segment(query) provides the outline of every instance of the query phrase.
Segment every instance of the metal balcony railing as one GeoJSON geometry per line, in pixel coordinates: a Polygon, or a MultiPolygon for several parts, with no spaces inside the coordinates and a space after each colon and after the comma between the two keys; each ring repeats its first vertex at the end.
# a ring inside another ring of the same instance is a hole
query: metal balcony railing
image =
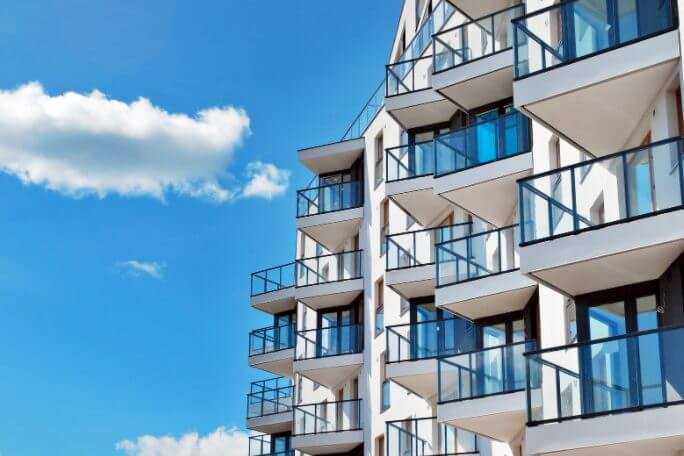
{"type": "Polygon", "coordinates": [[[360,430],[362,429],[361,414],[361,399],[348,400],[333,402],[325,402],[313,404],[298,405],[294,407],[294,436],[360,430]]]}
{"type": "Polygon", "coordinates": [[[467,222],[457,224],[393,234],[385,237],[386,247],[386,271],[422,266],[434,263],[434,246],[439,243],[469,235],[472,228],[472,223],[467,222]]]}
{"type": "Polygon", "coordinates": [[[292,410],[293,402],[293,386],[289,380],[282,377],[278,377],[252,383],[247,399],[248,406],[247,411],[247,418],[253,418],[288,412],[292,410]]]}
{"type": "Polygon", "coordinates": [[[434,72],[438,73],[487,56],[513,48],[513,33],[511,20],[524,15],[525,11],[525,4],[519,4],[446,30],[441,31],[433,36],[433,64],[434,72]]]}
{"type": "Polygon", "coordinates": [[[684,204],[684,178],[682,172],[683,151],[681,138],[672,138],[614,154],[582,162],[521,179],[519,185],[521,240],[523,244],[545,240],[589,229],[682,208],[684,204]]]}
{"type": "Polygon", "coordinates": [[[663,407],[684,402],[684,365],[681,360],[681,350],[684,345],[684,326],[661,328],[613,337],[583,342],[526,353],[528,374],[527,383],[528,425],[531,425],[641,410],[654,407],[663,407]]]}
{"type": "Polygon", "coordinates": [[[478,455],[478,439],[476,434],[456,428],[447,424],[438,424],[435,417],[388,421],[386,423],[386,456],[443,456],[478,455]]]}
{"type": "Polygon", "coordinates": [[[360,207],[363,205],[363,189],[361,181],[352,181],[325,185],[301,190],[297,191],[297,217],[303,217],[315,215],[360,207]]]}
{"type": "Polygon", "coordinates": [[[363,250],[356,250],[300,259],[295,261],[296,273],[296,286],[301,287],[362,278],[363,250]]]}
{"type": "Polygon", "coordinates": [[[488,348],[438,359],[438,402],[442,403],[472,399],[526,390],[526,373],[524,353],[536,349],[536,341],[531,340],[511,344],[488,348]]]}
{"type": "Polygon", "coordinates": [[[541,72],[651,37],[678,28],[675,0],[663,0],[649,3],[648,7],[637,7],[633,0],[568,0],[534,12],[513,21],[515,49],[514,56],[516,78],[520,78],[541,72]]]}
{"type": "Polygon", "coordinates": [[[300,360],[318,358],[348,354],[361,353],[363,350],[363,325],[357,324],[345,325],[311,329],[297,332],[296,353],[296,359],[300,360]]]}
{"type": "Polygon", "coordinates": [[[437,177],[465,170],[470,168],[531,151],[529,119],[519,112],[511,108],[509,113],[487,120],[483,120],[469,126],[434,137],[435,169],[435,176],[437,177]]]}
{"type": "Polygon", "coordinates": [[[295,287],[294,261],[287,264],[266,269],[252,273],[250,280],[252,297],[286,288],[295,287]]]}
{"type": "Polygon", "coordinates": [[[296,325],[293,323],[288,325],[266,327],[251,331],[249,337],[249,356],[259,355],[294,348],[296,325]]]}
{"type": "Polygon", "coordinates": [[[519,228],[517,224],[505,227],[474,234],[457,239],[447,241],[436,245],[436,281],[437,287],[445,286],[519,269],[519,228]]]}
{"type": "Polygon", "coordinates": [[[451,318],[447,319],[426,321],[386,327],[386,359],[388,364],[392,363],[433,358],[468,351],[474,346],[475,338],[475,329],[471,322],[458,318],[451,318]]]}

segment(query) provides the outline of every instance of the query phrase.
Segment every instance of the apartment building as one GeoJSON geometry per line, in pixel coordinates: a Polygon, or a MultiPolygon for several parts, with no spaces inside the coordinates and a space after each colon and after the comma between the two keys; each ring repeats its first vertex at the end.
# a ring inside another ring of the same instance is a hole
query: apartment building
{"type": "Polygon", "coordinates": [[[299,160],[317,178],[297,195],[297,246],[293,262],[253,273],[251,306],[272,316],[273,325],[250,333],[249,365],[277,377],[253,382],[248,397],[247,427],[256,433],[250,440],[250,456],[330,455],[405,456],[473,454],[503,456],[684,455],[684,203],[681,18],[676,0],[528,0],[404,0],[385,78],[339,142],[299,150],[299,160]]]}

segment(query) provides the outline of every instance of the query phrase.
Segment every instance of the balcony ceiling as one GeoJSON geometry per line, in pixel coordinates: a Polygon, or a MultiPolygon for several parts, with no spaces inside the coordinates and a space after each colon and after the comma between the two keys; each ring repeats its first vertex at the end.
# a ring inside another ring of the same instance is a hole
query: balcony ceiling
{"type": "Polygon", "coordinates": [[[447,0],[453,5],[472,19],[477,19],[501,10],[509,6],[512,6],[510,0],[447,0]]]}
{"type": "Polygon", "coordinates": [[[356,160],[363,153],[365,146],[365,138],[361,138],[323,145],[299,150],[299,160],[303,164],[316,175],[342,170],[349,169],[356,160]]]}

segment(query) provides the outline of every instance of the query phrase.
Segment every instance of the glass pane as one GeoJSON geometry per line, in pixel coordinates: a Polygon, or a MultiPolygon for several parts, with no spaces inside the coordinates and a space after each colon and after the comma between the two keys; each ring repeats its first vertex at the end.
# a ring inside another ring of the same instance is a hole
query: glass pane
{"type": "Polygon", "coordinates": [[[614,303],[606,304],[596,306],[589,307],[589,326],[591,339],[599,339],[622,335],[626,333],[625,307],[623,302],[618,302],[614,303]]]}
{"type": "Polygon", "coordinates": [[[496,325],[486,326],[482,328],[483,336],[483,348],[500,346],[505,345],[506,341],[506,327],[505,323],[501,323],[496,325]]]}

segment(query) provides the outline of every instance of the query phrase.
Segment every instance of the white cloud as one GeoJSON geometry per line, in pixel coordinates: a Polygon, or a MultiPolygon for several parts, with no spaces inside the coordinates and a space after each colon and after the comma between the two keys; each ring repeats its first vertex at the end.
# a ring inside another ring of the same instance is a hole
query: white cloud
{"type": "Polygon", "coordinates": [[[187,433],[177,438],[170,436],[159,437],[147,435],[138,437],[136,441],[124,440],[116,443],[116,449],[123,452],[128,456],[207,456],[248,455],[248,435],[233,428],[227,431],[225,427],[219,427],[215,432],[200,437],[197,433],[187,433]]]}
{"type": "Polygon", "coordinates": [[[248,164],[247,169],[247,175],[250,180],[244,188],[243,193],[243,197],[260,197],[270,199],[284,194],[288,187],[290,174],[290,171],[278,168],[274,165],[257,161],[248,164]]]}
{"type": "Polygon", "coordinates": [[[207,199],[219,203],[233,200],[237,195],[270,198],[287,188],[289,172],[268,164],[255,162],[248,165],[247,172],[250,179],[243,190],[227,170],[232,161],[235,149],[250,132],[250,119],[244,110],[229,106],[204,109],[192,116],[167,112],[143,97],[129,103],[112,99],[97,90],[86,94],[71,92],[53,96],[47,93],[39,82],[32,82],[11,90],[0,90],[0,170],[15,176],[26,184],[38,185],[75,197],[95,195],[101,198],[111,194],[127,196],[148,196],[163,200],[170,193],[191,197],[207,199]],[[275,183],[269,187],[263,183],[275,183]]]}
{"type": "Polygon", "coordinates": [[[146,262],[135,260],[120,261],[115,265],[116,269],[131,277],[140,277],[145,276],[162,280],[166,266],[165,263],[151,262],[146,262]]]}

